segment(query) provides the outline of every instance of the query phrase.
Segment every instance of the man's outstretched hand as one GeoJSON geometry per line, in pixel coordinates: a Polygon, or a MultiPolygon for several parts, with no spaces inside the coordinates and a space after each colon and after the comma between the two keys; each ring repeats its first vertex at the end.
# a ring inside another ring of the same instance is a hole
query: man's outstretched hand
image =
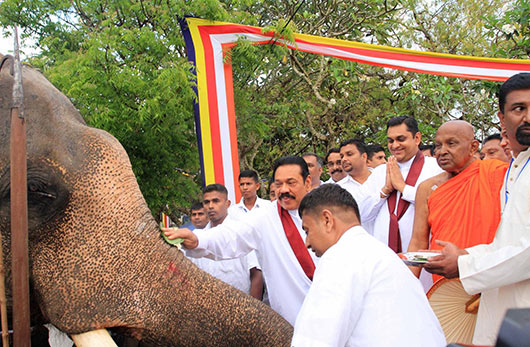
{"type": "Polygon", "coordinates": [[[459,277],[458,262],[458,256],[468,254],[466,250],[458,248],[457,246],[449,242],[436,240],[435,242],[439,245],[444,247],[442,250],[440,255],[430,258],[428,262],[423,266],[425,270],[431,273],[440,275],[450,279],[453,278],[459,277]]]}
{"type": "Polygon", "coordinates": [[[198,239],[196,235],[190,230],[186,228],[180,228],[182,229],[174,228],[161,228],[167,238],[171,240],[178,238],[185,239],[182,243],[183,246],[188,249],[195,249],[198,245],[198,239]]]}

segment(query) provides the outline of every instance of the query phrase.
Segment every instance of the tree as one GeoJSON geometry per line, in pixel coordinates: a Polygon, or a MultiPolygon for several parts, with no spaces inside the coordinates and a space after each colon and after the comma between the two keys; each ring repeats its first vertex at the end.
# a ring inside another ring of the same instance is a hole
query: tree
{"type": "MultiPolygon", "coordinates": [[[[24,31],[38,36],[42,54],[32,60],[58,88],[71,98],[90,124],[107,130],[117,137],[127,150],[142,190],[151,209],[156,212],[172,201],[174,206],[188,206],[199,191],[200,178],[192,109],[194,96],[183,41],[177,19],[187,15],[265,27],[288,39],[296,32],[422,50],[476,56],[528,58],[530,5],[528,0],[519,0],[511,7],[509,0],[284,0],[234,0],[160,1],[124,0],[102,1],[28,0],[24,1],[6,0],[0,4],[0,25],[18,24],[24,31]]],[[[464,118],[476,126],[478,139],[498,130],[495,95],[498,83],[442,77],[392,70],[290,50],[279,45],[257,46],[241,41],[230,54],[234,75],[234,87],[241,168],[254,168],[264,176],[270,174],[271,162],[282,155],[311,151],[322,155],[346,138],[359,137],[370,143],[386,143],[385,123],[392,116],[407,114],[417,117],[426,142],[431,141],[438,126],[448,119],[464,118]]]]}
{"type": "Polygon", "coordinates": [[[54,0],[14,1],[6,0],[0,6],[0,23],[5,26],[17,23],[26,35],[36,36],[42,53],[30,61],[34,66],[41,69],[48,79],[72,100],[89,125],[107,130],[119,140],[128,153],[140,187],[149,206],[154,213],[166,208],[166,204],[171,204],[170,213],[178,206],[185,207],[198,197],[200,177],[192,107],[195,96],[192,89],[191,74],[178,21],[186,13],[213,19],[224,19],[227,13],[218,2],[205,0],[189,2],[171,1],[156,1],[147,3],[143,1],[70,1],[54,0]]]}

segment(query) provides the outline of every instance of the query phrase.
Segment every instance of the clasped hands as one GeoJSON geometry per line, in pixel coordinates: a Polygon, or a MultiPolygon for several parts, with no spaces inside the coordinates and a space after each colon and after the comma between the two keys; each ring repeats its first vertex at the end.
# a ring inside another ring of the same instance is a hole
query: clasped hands
{"type": "Polygon", "coordinates": [[[381,190],[382,197],[388,197],[392,192],[396,190],[402,193],[404,189],[406,184],[404,179],[399,168],[397,160],[394,156],[390,156],[386,165],[386,177],[385,184],[381,190]]]}

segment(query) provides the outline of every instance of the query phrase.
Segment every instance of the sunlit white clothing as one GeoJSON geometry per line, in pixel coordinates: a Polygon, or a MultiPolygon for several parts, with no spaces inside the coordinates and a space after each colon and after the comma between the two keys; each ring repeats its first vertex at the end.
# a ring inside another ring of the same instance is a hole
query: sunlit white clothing
{"type": "Polygon", "coordinates": [[[329,179],[324,182],[324,184],[334,183],[338,183],[334,181],[332,177],[329,178],[329,179]]]}
{"type": "Polygon", "coordinates": [[[501,199],[502,217],[493,242],[488,245],[479,245],[467,249],[468,255],[459,256],[458,263],[460,278],[464,288],[469,294],[482,292],[473,342],[480,345],[494,345],[502,321],[508,308],[517,308],[530,307],[530,162],[530,148],[519,154],[512,164],[501,192],[501,199]]]}
{"type": "MultiPolygon", "coordinates": [[[[231,220],[216,227],[197,234],[199,241],[198,247],[191,251],[187,251],[188,255],[196,257],[205,256],[214,259],[230,259],[244,255],[255,249],[261,269],[266,283],[271,307],[293,325],[311,283],[298,261],[285,235],[278,211],[277,201],[258,209],[252,209],[243,219],[236,221],[231,220]]],[[[301,220],[296,209],[288,211],[304,242],[306,236],[301,226],[301,220]]],[[[317,265],[317,258],[312,251],[309,252],[314,261],[317,265]]]]}
{"type": "MultiPolygon", "coordinates": [[[[363,223],[373,221],[372,230],[367,230],[376,238],[388,246],[390,216],[386,198],[381,198],[380,193],[385,184],[386,178],[386,164],[382,164],[376,167],[362,187],[364,195],[364,199],[360,206],[361,218],[363,223]]],[[[409,207],[398,222],[401,238],[402,249],[405,253],[410,243],[413,228],[416,191],[420,183],[434,176],[444,172],[438,165],[435,158],[429,157],[424,157],[425,161],[415,186],[406,185],[402,194],[397,191],[397,198],[402,198],[410,203],[409,207]]],[[[402,163],[397,162],[404,180],[406,180],[408,174],[414,158],[413,156],[409,161],[402,163]]],[[[432,276],[422,269],[420,278],[425,290],[428,290],[432,284],[432,276]]],[[[395,204],[397,209],[398,203],[395,204]]]]}
{"type": "MultiPolygon", "coordinates": [[[[240,202],[236,204],[231,206],[228,210],[228,214],[237,219],[240,219],[244,217],[244,215],[250,211],[245,205],[244,202],[244,198],[241,198],[240,202]]],[[[252,209],[257,208],[261,208],[271,203],[269,200],[262,199],[256,196],[256,200],[254,205],[252,209]]]]}
{"type": "MultiPolygon", "coordinates": [[[[346,175],[346,177],[336,183],[350,193],[353,197],[358,205],[360,211],[361,209],[361,202],[363,202],[365,198],[365,194],[366,194],[362,188],[363,184],[362,184],[351,177],[350,175],[346,175]]],[[[374,220],[368,221],[363,219],[361,214],[361,223],[364,229],[371,234],[373,229],[374,224],[374,220]]]]}
{"type": "MultiPolygon", "coordinates": [[[[250,269],[255,268],[260,269],[255,252],[251,252],[239,258],[223,260],[214,260],[206,258],[188,258],[197,266],[211,275],[250,295],[250,269]]],[[[211,222],[209,222],[203,230],[211,229],[211,222]]],[[[233,219],[228,215],[223,222],[224,223],[233,219]]],[[[203,231],[197,230],[198,234],[203,231]]]]}
{"type": "Polygon", "coordinates": [[[338,241],[323,254],[315,271],[313,283],[307,295],[296,321],[292,346],[368,346],[372,347],[385,346],[446,346],[445,338],[439,323],[430,306],[420,284],[409,270],[392,250],[373,238],[360,225],[347,230],[338,241]]]}

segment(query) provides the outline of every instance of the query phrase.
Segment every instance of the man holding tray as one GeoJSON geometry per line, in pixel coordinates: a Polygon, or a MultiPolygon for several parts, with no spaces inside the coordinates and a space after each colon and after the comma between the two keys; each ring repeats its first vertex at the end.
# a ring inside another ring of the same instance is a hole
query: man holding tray
{"type": "Polygon", "coordinates": [[[507,308],[517,308],[530,307],[530,164],[530,73],[520,73],[511,77],[501,86],[499,94],[499,118],[506,131],[512,150],[513,158],[505,178],[504,185],[501,191],[501,204],[502,216],[495,238],[491,244],[484,244],[465,249],[461,249],[449,242],[437,241],[439,245],[444,247],[441,255],[432,258],[424,267],[427,271],[450,278],[459,277],[465,290],[470,294],[482,293],[473,343],[481,345],[493,345],[507,308]]]}

